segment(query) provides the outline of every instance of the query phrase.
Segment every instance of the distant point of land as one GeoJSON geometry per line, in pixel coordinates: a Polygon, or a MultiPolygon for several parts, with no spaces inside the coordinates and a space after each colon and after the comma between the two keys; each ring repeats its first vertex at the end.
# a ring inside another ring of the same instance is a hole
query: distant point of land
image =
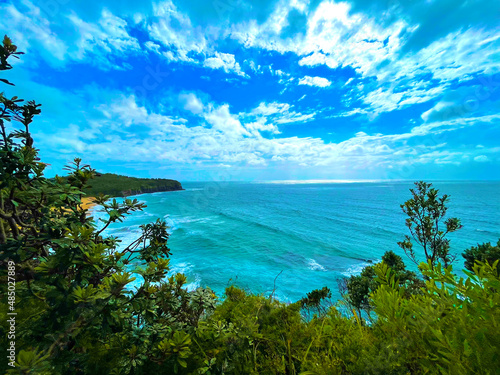
{"type": "Polygon", "coordinates": [[[89,181],[90,187],[84,191],[88,197],[94,197],[100,194],[100,193],[114,197],[125,197],[133,195],[137,195],[147,193],[184,190],[180,182],[172,179],[148,178],[138,178],[108,173],[100,174],[93,179],[89,181]]]}

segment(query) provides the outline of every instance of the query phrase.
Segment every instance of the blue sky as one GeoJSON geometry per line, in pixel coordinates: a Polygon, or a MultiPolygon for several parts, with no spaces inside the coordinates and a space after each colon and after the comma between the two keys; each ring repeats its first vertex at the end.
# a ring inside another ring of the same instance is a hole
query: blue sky
{"type": "Polygon", "coordinates": [[[98,170],[135,176],[176,178],[181,181],[202,180],[351,179],[500,179],[500,1],[403,0],[338,2],[317,0],[259,1],[232,0],[134,1],[21,0],[0,2],[0,32],[8,34],[25,54],[5,76],[17,86],[1,88],[8,94],[42,102],[42,114],[31,128],[44,161],[51,164],[46,174],[62,173],[61,167],[77,155],[98,170]]]}

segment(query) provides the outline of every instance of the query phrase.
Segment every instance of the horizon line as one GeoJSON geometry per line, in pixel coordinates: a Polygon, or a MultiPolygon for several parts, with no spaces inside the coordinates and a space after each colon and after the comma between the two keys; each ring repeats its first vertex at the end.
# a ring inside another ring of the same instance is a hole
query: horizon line
{"type": "Polygon", "coordinates": [[[182,181],[185,183],[198,182],[196,183],[222,182],[261,183],[275,183],[277,184],[282,183],[368,183],[391,182],[412,182],[419,181],[460,182],[500,182],[500,179],[429,179],[417,178],[415,179],[311,179],[269,180],[186,180],[182,181]]]}

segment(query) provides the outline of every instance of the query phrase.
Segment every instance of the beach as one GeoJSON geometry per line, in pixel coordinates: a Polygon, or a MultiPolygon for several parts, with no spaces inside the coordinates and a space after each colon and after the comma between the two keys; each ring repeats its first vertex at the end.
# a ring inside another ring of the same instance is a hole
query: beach
{"type": "Polygon", "coordinates": [[[82,202],[81,207],[89,211],[86,215],[90,216],[90,210],[97,205],[93,202],[94,198],[95,197],[82,197],[81,200],[82,202]]]}

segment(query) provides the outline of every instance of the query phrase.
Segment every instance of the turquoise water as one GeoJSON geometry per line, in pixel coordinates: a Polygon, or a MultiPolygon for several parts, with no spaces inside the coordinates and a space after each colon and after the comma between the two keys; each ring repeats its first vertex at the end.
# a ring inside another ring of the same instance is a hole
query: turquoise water
{"type": "MultiPolygon", "coordinates": [[[[392,250],[406,258],[397,245],[407,232],[404,215],[398,205],[409,199],[412,182],[398,182],[342,183],[246,183],[234,182],[182,183],[185,191],[146,194],[135,197],[148,205],[144,212],[135,213],[126,220],[109,228],[105,233],[121,238],[126,245],[139,235],[138,225],[162,218],[170,225],[171,272],[184,272],[188,278],[190,290],[200,286],[210,286],[220,297],[228,285],[233,284],[255,293],[271,294],[277,274],[283,271],[276,280],[276,297],[283,301],[296,301],[312,290],[326,286],[332,290],[334,299],[339,299],[337,279],[358,273],[363,267],[379,260],[385,251],[392,250]]],[[[447,182],[433,182],[440,191],[451,196],[448,215],[461,218],[464,228],[450,235],[452,250],[457,253],[480,242],[496,242],[500,237],[500,182],[447,182]]],[[[455,267],[463,268],[463,258],[459,255],[455,267]]]]}

